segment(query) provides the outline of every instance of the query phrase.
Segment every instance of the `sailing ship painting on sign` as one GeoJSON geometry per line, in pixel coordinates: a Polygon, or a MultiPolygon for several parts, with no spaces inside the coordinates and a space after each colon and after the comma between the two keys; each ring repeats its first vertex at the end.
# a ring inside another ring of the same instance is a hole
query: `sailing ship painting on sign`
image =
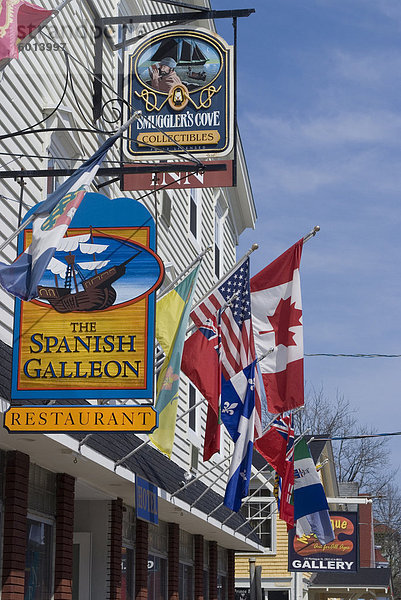
{"type": "Polygon", "coordinates": [[[143,55],[138,64],[138,73],[142,81],[147,85],[161,92],[167,92],[169,84],[174,85],[182,83],[190,92],[210,84],[217,76],[221,68],[221,59],[215,48],[204,41],[186,36],[180,37],[176,36],[165,39],[151,46],[143,55]]]}
{"type": "Polygon", "coordinates": [[[160,276],[160,266],[156,255],[150,250],[135,243],[120,240],[102,235],[94,235],[91,227],[90,233],[81,235],[70,235],[62,240],[57,249],[55,256],[48,265],[48,270],[38,287],[38,301],[48,303],[59,313],[98,311],[136,299],[157,284],[160,276]]]}
{"type": "MultiPolygon", "coordinates": [[[[154,219],[146,207],[128,197],[110,199],[100,194],[88,192],[74,219],[74,224],[60,242],[39,283],[36,298],[28,302],[16,300],[14,338],[12,397],[30,402],[46,399],[75,399],[122,398],[149,403],[153,397],[154,336],[156,291],[163,281],[164,271],[162,260],[156,253],[156,233],[154,219]]],[[[18,251],[23,252],[32,242],[32,229],[28,227],[18,237],[18,251]]]]}
{"type": "Polygon", "coordinates": [[[128,75],[126,79],[129,104],[142,112],[142,119],[137,119],[129,128],[127,151],[130,156],[170,158],[176,147],[181,153],[183,147],[205,158],[215,158],[217,153],[223,156],[230,153],[233,147],[234,117],[234,83],[232,47],[216,34],[203,28],[189,29],[185,26],[158,29],[140,37],[133,47],[133,53],[126,56],[128,75]]]}

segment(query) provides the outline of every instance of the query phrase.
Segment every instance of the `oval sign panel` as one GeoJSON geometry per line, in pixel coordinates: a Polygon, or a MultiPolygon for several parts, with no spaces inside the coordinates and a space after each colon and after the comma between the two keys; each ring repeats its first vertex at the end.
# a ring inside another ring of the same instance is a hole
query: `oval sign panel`
{"type": "Polygon", "coordinates": [[[185,149],[192,153],[207,158],[226,155],[231,152],[233,145],[234,117],[233,104],[233,69],[232,48],[216,33],[200,28],[175,27],[154,31],[141,38],[134,51],[128,58],[128,98],[130,105],[142,111],[142,118],[135,121],[129,129],[127,152],[131,156],[172,158],[168,152],[185,149]]]}

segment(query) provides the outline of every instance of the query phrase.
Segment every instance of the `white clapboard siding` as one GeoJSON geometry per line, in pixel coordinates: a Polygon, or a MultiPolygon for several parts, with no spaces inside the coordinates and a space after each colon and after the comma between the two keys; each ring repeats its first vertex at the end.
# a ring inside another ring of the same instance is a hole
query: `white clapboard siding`
{"type": "MultiPolygon", "coordinates": [[[[67,69],[64,53],[60,50],[35,50],[33,44],[63,42],[73,58],[69,60],[74,89],[68,84],[59,112],[38,127],[42,132],[0,141],[0,151],[10,155],[0,155],[0,168],[4,170],[25,169],[43,169],[47,167],[47,151],[53,135],[45,130],[49,127],[65,126],[88,128],[92,120],[93,77],[85,68],[94,71],[94,11],[103,16],[182,12],[179,8],[149,0],[102,0],[93,2],[83,1],[70,3],[31,43],[31,49],[22,51],[19,60],[12,60],[1,73],[0,100],[0,134],[14,132],[39,122],[58,104],[63,94],[67,69]]],[[[163,261],[171,263],[178,275],[206,247],[214,244],[216,189],[206,189],[201,192],[201,226],[199,244],[194,244],[189,235],[189,189],[171,191],[171,221],[169,227],[160,216],[163,192],[156,192],[158,220],[157,250],[163,261]]],[[[240,196],[232,190],[222,190],[229,211],[222,221],[222,274],[235,264],[238,233],[251,224],[252,219],[241,216],[254,213],[253,201],[250,192],[240,196]]],[[[224,495],[229,463],[207,475],[206,471],[230,452],[232,447],[227,435],[222,435],[223,447],[219,456],[204,464],[202,458],[207,407],[206,403],[196,412],[200,423],[199,473],[206,474],[202,480],[208,486],[221,474],[213,489],[224,495]]],[[[10,200],[0,199],[0,241],[4,240],[17,226],[19,207],[20,185],[11,178],[0,182],[0,193],[10,200]]],[[[65,135],[74,147],[75,166],[91,155],[106,138],[105,134],[90,132],[78,132],[65,135]]],[[[103,81],[113,89],[103,86],[103,104],[117,96],[112,90],[117,90],[117,73],[119,56],[107,41],[103,43],[103,81]]],[[[191,445],[188,433],[188,416],[177,423],[173,459],[184,469],[189,470],[191,445]]],[[[0,289],[0,339],[11,346],[14,299],[8,294],[0,289]]],[[[204,256],[194,300],[199,300],[216,282],[214,271],[214,251],[204,256]]],[[[25,179],[23,215],[31,206],[45,198],[47,183],[45,178],[25,179]]],[[[121,192],[117,182],[101,188],[100,192],[110,197],[127,196],[141,202],[155,215],[155,196],[146,192],[121,192]]],[[[178,416],[188,409],[188,382],[184,376],[180,380],[178,416]]],[[[168,22],[155,24],[147,23],[133,25],[127,33],[128,38],[168,24],[168,22]]],[[[119,122],[112,124],[101,118],[95,125],[100,129],[109,133],[119,127],[119,122]]],[[[2,252],[0,260],[12,261],[16,254],[16,246],[14,242],[2,252]]],[[[119,160],[119,144],[106,155],[108,161],[119,160]]],[[[58,5],[56,0],[38,0],[41,5],[49,8],[58,5]]],[[[193,4],[209,6],[209,0],[191,0],[193,4]]],[[[214,24],[201,21],[194,24],[214,29],[214,24]]],[[[113,26],[113,40],[118,42],[118,26],[113,26]]],[[[247,177],[245,169],[240,170],[239,177],[247,177]]],[[[124,107],[124,120],[128,110],[124,107]]]]}

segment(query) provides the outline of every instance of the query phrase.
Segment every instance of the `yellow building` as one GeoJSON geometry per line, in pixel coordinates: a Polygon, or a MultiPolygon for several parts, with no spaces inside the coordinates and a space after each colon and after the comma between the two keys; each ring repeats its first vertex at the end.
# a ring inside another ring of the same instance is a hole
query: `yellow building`
{"type": "MultiPolygon", "coordinates": [[[[262,597],[266,600],[302,600],[308,596],[308,584],[311,573],[292,573],[288,571],[288,540],[287,525],[279,519],[275,499],[273,495],[273,481],[271,471],[267,472],[267,468],[263,458],[255,452],[254,457],[254,466],[255,474],[251,483],[249,496],[242,509],[244,515],[251,523],[252,527],[261,539],[266,550],[262,553],[253,555],[240,553],[236,554],[235,570],[237,599],[248,598],[250,583],[250,566],[254,560],[255,567],[261,567],[261,579],[262,597]]],[[[317,439],[310,443],[311,452],[315,461],[321,464],[320,474],[327,495],[333,497],[338,496],[338,490],[331,444],[317,439]]]]}

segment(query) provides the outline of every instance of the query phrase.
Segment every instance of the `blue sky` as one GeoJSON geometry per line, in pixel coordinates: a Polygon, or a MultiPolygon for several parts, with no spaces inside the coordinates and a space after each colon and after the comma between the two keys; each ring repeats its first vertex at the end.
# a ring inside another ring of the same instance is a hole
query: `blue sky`
{"type": "MultiPolygon", "coordinates": [[[[211,0],[214,9],[255,8],[256,14],[238,20],[238,118],[258,214],[257,229],[242,234],[238,256],[242,255],[254,241],[261,246],[252,256],[252,272],[257,272],[317,224],[321,227],[320,233],[305,245],[301,266],[304,318],[305,353],[361,353],[400,354],[400,280],[401,116],[401,3],[397,0],[211,0]]],[[[309,358],[305,357],[305,383],[324,390],[334,403],[337,391],[345,396],[357,411],[361,422],[382,431],[401,431],[400,374],[401,358],[309,358]]],[[[390,439],[394,467],[400,466],[401,438],[390,439]]],[[[231,22],[217,23],[218,30],[228,41],[232,40],[231,22]]]]}

